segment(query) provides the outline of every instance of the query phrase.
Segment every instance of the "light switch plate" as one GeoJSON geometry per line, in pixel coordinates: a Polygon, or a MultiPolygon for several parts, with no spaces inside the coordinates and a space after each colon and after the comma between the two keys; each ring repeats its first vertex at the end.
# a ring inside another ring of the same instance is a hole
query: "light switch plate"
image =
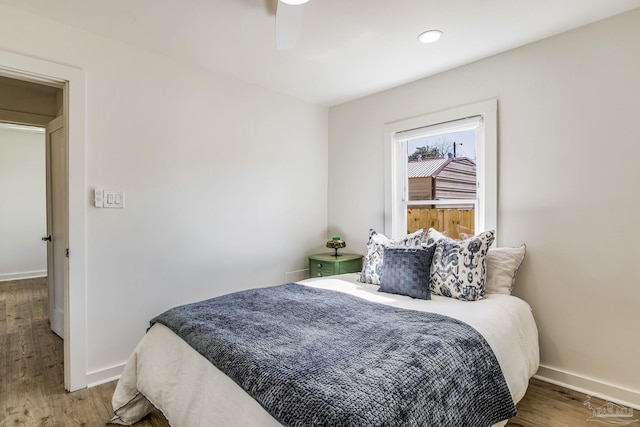
{"type": "Polygon", "coordinates": [[[104,208],[124,208],[124,204],[125,200],[124,195],[124,191],[118,190],[104,190],[103,203],[104,208]]]}

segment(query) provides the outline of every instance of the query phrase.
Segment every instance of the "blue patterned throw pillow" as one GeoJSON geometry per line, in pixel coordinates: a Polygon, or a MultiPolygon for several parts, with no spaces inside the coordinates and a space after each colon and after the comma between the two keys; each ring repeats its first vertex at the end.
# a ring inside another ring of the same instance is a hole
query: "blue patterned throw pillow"
{"type": "Polygon", "coordinates": [[[484,232],[470,238],[460,241],[453,240],[432,228],[428,231],[427,244],[435,243],[436,247],[430,270],[430,288],[432,294],[441,295],[462,300],[471,301],[482,299],[485,293],[486,273],[486,260],[489,248],[493,243],[495,236],[495,231],[484,232]]]}
{"type": "Polygon", "coordinates": [[[426,230],[422,229],[397,239],[392,239],[382,234],[378,233],[373,229],[370,229],[369,238],[367,245],[367,253],[364,259],[363,268],[361,273],[360,282],[379,285],[381,276],[384,256],[384,248],[387,246],[396,246],[413,247],[421,245],[426,230]]]}
{"type": "Polygon", "coordinates": [[[382,271],[379,291],[384,292],[409,296],[413,298],[425,299],[427,300],[431,299],[429,283],[430,267],[435,248],[435,243],[428,246],[424,245],[417,247],[391,247],[389,246],[384,248],[384,262],[382,271]]]}

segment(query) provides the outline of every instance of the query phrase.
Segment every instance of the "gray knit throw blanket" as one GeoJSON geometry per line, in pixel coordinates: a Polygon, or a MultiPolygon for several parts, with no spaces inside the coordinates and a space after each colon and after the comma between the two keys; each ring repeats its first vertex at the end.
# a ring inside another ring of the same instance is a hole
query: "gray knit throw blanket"
{"type": "Polygon", "coordinates": [[[239,385],[284,426],[423,426],[482,427],[516,416],[516,410],[500,367],[489,345],[477,331],[463,322],[441,315],[397,308],[367,301],[347,294],[291,283],[283,285],[243,291],[171,309],[151,321],[168,327],[239,385]]]}

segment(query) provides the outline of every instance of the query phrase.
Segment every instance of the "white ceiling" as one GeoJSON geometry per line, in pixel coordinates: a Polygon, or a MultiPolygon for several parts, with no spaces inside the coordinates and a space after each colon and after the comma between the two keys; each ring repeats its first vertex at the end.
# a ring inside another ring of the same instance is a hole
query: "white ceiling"
{"type": "Polygon", "coordinates": [[[304,7],[304,18],[296,49],[276,50],[275,45],[275,0],[1,0],[5,4],[110,38],[199,65],[208,69],[318,104],[330,106],[406,83],[639,7],[640,0],[311,0],[304,7]],[[423,31],[434,28],[442,30],[445,34],[439,42],[427,46],[416,41],[416,36],[423,31]]]}

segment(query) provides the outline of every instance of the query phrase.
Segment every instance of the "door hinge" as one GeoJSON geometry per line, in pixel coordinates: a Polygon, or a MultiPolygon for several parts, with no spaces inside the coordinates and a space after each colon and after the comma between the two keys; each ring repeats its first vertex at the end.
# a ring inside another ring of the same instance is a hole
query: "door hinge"
{"type": "Polygon", "coordinates": [[[66,248],[66,257],[69,257],[69,248],[66,248]]]}

